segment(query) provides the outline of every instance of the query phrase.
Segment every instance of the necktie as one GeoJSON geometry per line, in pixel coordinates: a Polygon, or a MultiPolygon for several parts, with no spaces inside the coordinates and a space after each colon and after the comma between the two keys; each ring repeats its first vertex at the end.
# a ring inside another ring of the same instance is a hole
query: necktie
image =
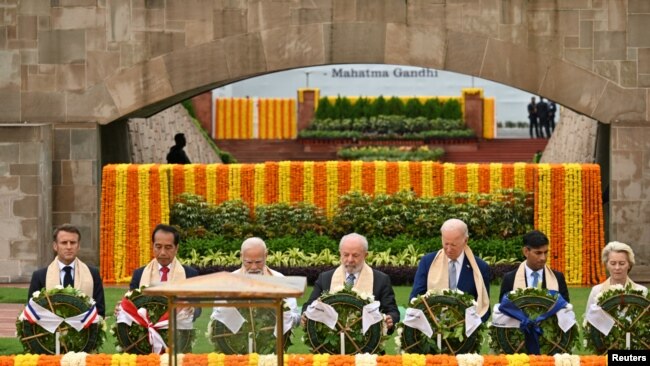
{"type": "Polygon", "coordinates": [[[66,267],[63,267],[64,272],[65,272],[63,280],[63,286],[64,288],[70,286],[74,287],[74,284],[72,276],[72,267],[70,266],[65,266],[66,267]]]}
{"type": "Polygon", "coordinates": [[[533,280],[532,285],[533,288],[537,288],[538,287],[539,277],[539,273],[537,272],[532,272],[531,277],[532,275],[533,280]]]}
{"type": "Polygon", "coordinates": [[[450,262],[449,273],[449,288],[453,290],[457,288],[456,262],[455,260],[450,262]]]}
{"type": "Polygon", "coordinates": [[[161,277],[161,282],[166,282],[168,279],[168,275],[167,275],[170,270],[167,266],[162,266],[164,267],[161,267],[162,276],[161,277]]]}
{"type": "Polygon", "coordinates": [[[350,274],[346,279],[346,285],[353,286],[354,284],[355,279],[355,275],[354,274],[350,274]]]}

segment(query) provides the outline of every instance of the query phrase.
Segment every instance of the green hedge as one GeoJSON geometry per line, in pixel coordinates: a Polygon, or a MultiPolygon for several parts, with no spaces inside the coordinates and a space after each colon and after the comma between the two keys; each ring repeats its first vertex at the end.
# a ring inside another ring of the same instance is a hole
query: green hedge
{"type": "Polygon", "coordinates": [[[424,117],[428,119],[435,119],[439,118],[448,119],[462,119],[462,111],[459,99],[451,99],[443,100],[436,98],[428,99],[422,104],[418,98],[411,98],[404,101],[397,97],[392,97],[387,99],[382,96],[372,99],[361,97],[357,99],[354,103],[346,97],[339,96],[332,102],[329,98],[324,97],[319,100],[316,112],[316,119],[365,119],[382,115],[401,115],[413,118],[416,117],[424,117]]]}
{"type": "Polygon", "coordinates": [[[436,130],[444,131],[461,130],[468,130],[462,119],[428,119],[424,117],[419,117],[411,118],[400,115],[382,115],[363,119],[352,119],[348,118],[338,119],[314,119],[307,130],[347,131],[355,131],[365,133],[388,134],[415,134],[421,132],[436,130]]]}
{"type": "MultiPolygon", "coordinates": [[[[313,233],[307,233],[301,237],[280,237],[265,240],[271,254],[270,264],[281,265],[280,260],[298,261],[300,266],[324,264],[322,260],[323,256],[330,258],[330,264],[338,261],[338,240],[313,233]]],[[[396,238],[369,238],[369,250],[374,253],[370,259],[373,264],[394,265],[413,265],[424,254],[441,248],[441,241],[439,233],[432,233],[432,237],[425,239],[414,239],[404,235],[396,238]],[[378,257],[386,258],[382,263],[378,257]]],[[[202,266],[219,265],[229,265],[238,263],[238,252],[244,239],[228,239],[217,236],[184,239],[179,247],[179,257],[183,258],[189,264],[202,266]]],[[[492,264],[505,262],[510,263],[521,259],[521,242],[520,238],[502,239],[476,239],[470,238],[469,244],[475,254],[492,264]]]]}
{"type": "Polygon", "coordinates": [[[226,201],[216,206],[205,202],[204,197],[186,193],[180,196],[170,211],[170,223],[181,228],[185,237],[202,237],[214,235],[238,239],[249,236],[260,236],[266,239],[289,235],[301,236],[305,231],[336,238],[351,232],[357,232],[369,237],[383,237],[390,238],[405,235],[415,238],[427,238],[437,231],[444,221],[453,217],[461,219],[468,224],[470,235],[475,238],[508,238],[522,235],[533,227],[533,198],[531,194],[515,190],[507,190],[494,194],[457,194],[428,198],[418,197],[412,192],[400,192],[392,195],[380,194],[373,196],[354,191],[340,197],[338,206],[332,218],[327,219],[322,209],[306,203],[291,205],[284,203],[258,206],[254,216],[242,201],[226,201]]]}
{"type": "Polygon", "coordinates": [[[184,193],[171,209],[170,222],[181,229],[183,240],[179,253],[184,258],[194,250],[201,255],[219,250],[229,252],[238,250],[243,239],[252,236],[259,236],[266,240],[270,248],[281,251],[299,248],[308,253],[319,253],[325,250],[337,252],[339,239],[345,234],[356,232],[368,237],[373,251],[402,251],[412,246],[418,250],[426,252],[440,247],[439,228],[447,218],[456,217],[468,223],[472,246],[477,254],[499,258],[515,258],[519,256],[519,237],[533,227],[532,195],[519,191],[508,190],[497,194],[459,194],[430,198],[417,197],[413,192],[402,192],[392,195],[382,195],[372,196],[360,193],[351,193],[341,197],[339,206],[333,217],[328,220],[321,209],[306,203],[291,205],[284,203],[260,206],[253,215],[242,201],[227,201],[217,206],[206,203],[202,196],[184,193]]]}
{"type": "Polygon", "coordinates": [[[376,161],[376,160],[387,161],[438,161],[444,154],[444,150],[440,148],[431,149],[427,146],[411,147],[396,147],[374,146],[367,146],[363,147],[358,147],[344,148],[337,151],[338,159],[345,160],[376,161]]]}

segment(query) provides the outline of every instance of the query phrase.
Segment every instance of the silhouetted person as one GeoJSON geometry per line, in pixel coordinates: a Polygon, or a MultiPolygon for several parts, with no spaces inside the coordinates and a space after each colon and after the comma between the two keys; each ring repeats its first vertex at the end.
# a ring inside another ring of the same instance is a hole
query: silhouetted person
{"type": "Polygon", "coordinates": [[[186,145],[186,141],[185,137],[183,133],[179,133],[174,136],[174,139],[176,144],[170,148],[170,150],[166,157],[169,164],[189,164],[191,163],[184,150],[183,149],[186,145]]]}
{"type": "Polygon", "coordinates": [[[546,102],[542,96],[537,104],[536,108],[537,112],[537,116],[539,121],[541,136],[542,138],[547,137],[545,138],[550,138],[551,132],[549,124],[549,106],[546,102]],[[546,134],[544,137],[544,130],[546,134]]]}
{"type": "Polygon", "coordinates": [[[555,126],[555,117],[557,110],[557,106],[555,102],[550,100],[549,101],[549,121],[551,132],[551,133],[554,132],[555,126]]]}
{"type": "Polygon", "coordinates": [[[536,98],[531,96],[531,103],[528,104],[527,109],[528,109],[529,127],[530,138],[540,138],[540,128],[538,122],[537,109],[536,98]]]}

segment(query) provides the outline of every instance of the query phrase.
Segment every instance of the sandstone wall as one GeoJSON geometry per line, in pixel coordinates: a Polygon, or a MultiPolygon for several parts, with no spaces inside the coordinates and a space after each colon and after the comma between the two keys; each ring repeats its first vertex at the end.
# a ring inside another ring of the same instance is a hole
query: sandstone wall
{"type": "Polygon", "coordinates": [[[596,137],[598,122],[588,117],[562,107],[560,115],[562,120],[556,124],[556,127],[543,153],[541,163],[593,163],[595,154],[596,137]]]}
{"type": "Polygon", "coordinates": [[[166,163],[166,156],[170,148],[174,143],[174,134],[179,133],[184,133],[187,141],[185,151],[192,163],[221,163],[220,159],[204,136],[191,119],[183,105],[177,104],[149,118],[140,118],[130,119],[128,125],[131,143],[132,163],[166,163]]]}

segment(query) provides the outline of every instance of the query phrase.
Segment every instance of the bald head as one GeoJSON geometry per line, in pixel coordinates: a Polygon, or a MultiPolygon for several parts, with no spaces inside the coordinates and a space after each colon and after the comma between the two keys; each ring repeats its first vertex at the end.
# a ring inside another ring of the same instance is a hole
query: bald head
{"type": "Polygon", "coordinates": [[[261,238],[253,237],[245,240],[242,244],[240,251],[240,256],[244,273],[251,274],[262,274],[266,265],[265,263],[267,254],[267,248],[265,243],[261,238]]]}

